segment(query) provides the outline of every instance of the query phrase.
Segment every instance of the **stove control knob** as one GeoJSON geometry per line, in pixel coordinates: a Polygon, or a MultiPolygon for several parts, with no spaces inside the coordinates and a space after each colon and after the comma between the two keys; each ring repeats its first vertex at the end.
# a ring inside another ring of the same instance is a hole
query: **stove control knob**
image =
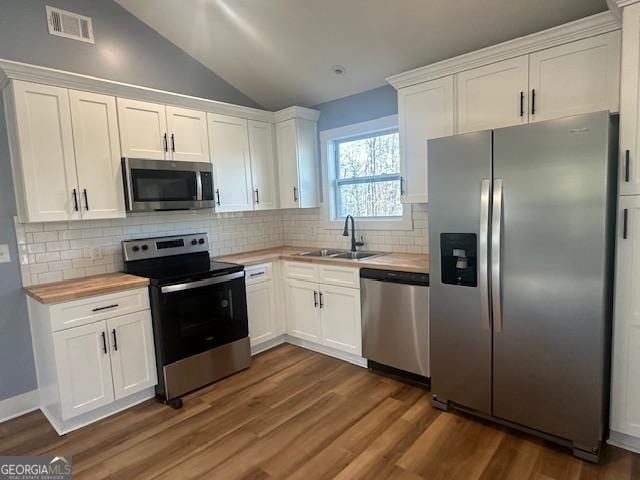
{"type": "Polygon", "coordinates": [[[198,243],[196,239],[193,239],[191,242],[192,245],[197,245],[197,243],[198,243]]]}
{"type": "Polygon", "coordinates": [[[145,244],[144,245],[143,244],[141,248],[143,251],[147,251],[149,247],[147,247],[149,246],[145,244]]]}
{"type": "Polygon", "coordinates": [[[198,243],[202,245],[203,244],[205,243],[204,239],[202,238],[201,237],[198,241],[198,243]]]}
{"type": "Polygon", "coordinates": [[[141,249],[137,246],[133,246],[132,248],[133,252],[137,252],[141,249]]]}

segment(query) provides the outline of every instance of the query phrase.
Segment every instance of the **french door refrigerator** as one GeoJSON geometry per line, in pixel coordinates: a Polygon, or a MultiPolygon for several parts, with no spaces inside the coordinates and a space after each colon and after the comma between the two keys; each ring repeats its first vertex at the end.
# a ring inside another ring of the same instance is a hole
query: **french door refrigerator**
{"type": "Polygon", "coordinates": [[[617,117],[601,112],[544,122],[428,140],[429,241],[431,258],[430,288],[431,384],[434,407],[460,409],[570,446],[576,456],[596,462],[607,423],[617,162],[617,117]]]}

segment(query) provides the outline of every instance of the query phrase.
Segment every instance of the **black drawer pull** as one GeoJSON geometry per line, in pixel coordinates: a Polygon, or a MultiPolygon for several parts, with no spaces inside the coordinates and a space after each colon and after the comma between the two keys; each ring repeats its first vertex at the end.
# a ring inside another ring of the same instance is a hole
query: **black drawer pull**
{"type": "Polygon", "coordinates": [[[118,307],[120,305],[118,304],[112,304],[110,305],[109,305],[101,307],[97,307],[92,310],[94,312],[96,312],[109,309],[118,307]]]}
{"type": "Polygon", "coordinates": [[[264,275],[266,273],[263,271],[260,272],[250,273],[249,277],[256,277],[264,275]]]}

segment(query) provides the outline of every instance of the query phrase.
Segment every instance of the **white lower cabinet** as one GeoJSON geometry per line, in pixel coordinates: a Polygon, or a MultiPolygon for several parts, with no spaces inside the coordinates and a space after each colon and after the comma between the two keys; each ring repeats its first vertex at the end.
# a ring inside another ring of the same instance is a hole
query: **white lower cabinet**
{"type": "Polygon", "coordinates": [[[270,263],[248,267],[245,272],[246,284],[247,311],[249,326],[249,333],[251,345],[253,347],[275,338],[280,334],[278,326],[277,315],[277,291],[275,285],[276,280],[272,276],[273,265],[270,263]]]}
{"type": "MultiPolygon", "coordinates": [[[[359,282],[347,287],[331,284],[333,277],[327,276],[324,266],[291,262],[284,262],[286,312],[289,335],[300,339],[354,355],[360,356],[362,351],[361,344],[361,319],[359,282]],[[300,268],[308,270],[315,270],[315,273],[309,272],[309,278],[326,279],[327,283],[299,280],[300,268]]],[[[346,278],[358,277],[358,269],[341,267],[334,267],[344,272],[346,278]]]]}
{"type": "Polygon", "coordinates": [[[153,387],[157,382],[157,373],[156,369],[152,327],[148,310],[112,318],[106,321],[108,334],[110,342],[110,354],[114,393],[115,399],[120,399],[149,387],[153,387]]]}
{"type": "Polygon", "coordinates": [[[53,333],[56,366],[59,379],[60,401],[62,409],[62,419],[65,420],[108,404],[114,400],[114,390],[112,382],[112,371],[106,334],[106,320],[53,333]]]}
{"type": "Polygon", "coordinates": [[[29,297],[28,302],[41,408],[56,430],[62,434],[97,420],[152,396],[157,380],[154,343],[147,288],[141,288],[49,305],[43,304],[29,297]],[[98,317],[88,315],[78,316],[78,312],[95,304],[102,315],[98,317]],[[129,301],[133,293],[135,298],[146,294],[146,301],[137,303],[138,309],[129,301]],[[120,303],[126,304],[125,308],[119,308],[120,303]],[[64,321],[66,317],[75,321],[64,321]]]}

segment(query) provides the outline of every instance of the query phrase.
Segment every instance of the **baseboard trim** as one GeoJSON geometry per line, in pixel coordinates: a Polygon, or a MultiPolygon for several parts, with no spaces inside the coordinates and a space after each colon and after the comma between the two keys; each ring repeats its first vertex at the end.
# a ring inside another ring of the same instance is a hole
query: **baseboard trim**
{"type": "Polygon", "coordinates": [[[640,454],[640,438],[619,432],[614,431],[610,431],[610,435],[607,441],[608,444],[631,451],[640,454]]]}
{"type": "Polygon", "coordinates": [[[39,394],[37,389],[35,390],[29,391],[22,394],[11,397],[4,400],[0,401],[0,423],[4,422],[17,417],[38,409],[39,405],[39,394]]]}
{"type": "Polygon", "coordinates": [[[279,336],[274,338],[251,346],[251,356],[256,355],[282,344],[286,342],[283,334],[279,336]]]}
{"type": "Polygon", "coordinates": [[[284,342],[292,344],[307,349],[345,361],[361,367],[367,368],[367,359],[356,355],[340,351],[333,348],[317,344],[288,335],[284,335],[284,342]]]}

